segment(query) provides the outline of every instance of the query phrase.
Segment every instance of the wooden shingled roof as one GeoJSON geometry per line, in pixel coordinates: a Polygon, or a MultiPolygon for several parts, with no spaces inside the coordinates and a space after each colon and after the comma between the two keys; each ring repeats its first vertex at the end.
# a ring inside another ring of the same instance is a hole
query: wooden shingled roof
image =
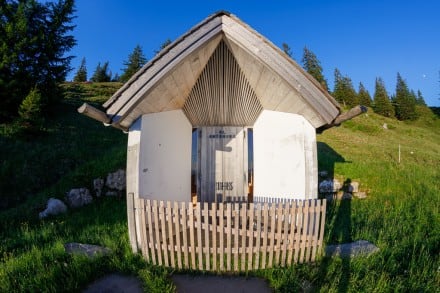
{"type": "Polygon", "coordinates": [[[252,126],[262,109],[303,115],[315,128],[330,124],[340,113],[340,106],[329,93],[294,61],[268,40],[230,13],[222,11],[211,15],[164,49],[144,66],[103,105],[108,123],[117,128],[128,129],[134,121],[144,114],[182,109],[193,126],[227,125],[252,126]]]}

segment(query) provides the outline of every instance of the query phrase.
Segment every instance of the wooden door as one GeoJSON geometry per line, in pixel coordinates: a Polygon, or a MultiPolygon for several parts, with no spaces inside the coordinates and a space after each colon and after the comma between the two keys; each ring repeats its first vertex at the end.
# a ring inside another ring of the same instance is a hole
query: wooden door
{"type": "Polygon", "coordinates": [[[226,127],[202,127],[198,129],[197,180],[197,189],[198,199],[202,202],[218,202],[229,201],[238,197],[247,198],[247,179],[248,173],[247,169],[248,162],[247,153],[248,149],[246,135],[246,129],[242,127],[226,127]]]}

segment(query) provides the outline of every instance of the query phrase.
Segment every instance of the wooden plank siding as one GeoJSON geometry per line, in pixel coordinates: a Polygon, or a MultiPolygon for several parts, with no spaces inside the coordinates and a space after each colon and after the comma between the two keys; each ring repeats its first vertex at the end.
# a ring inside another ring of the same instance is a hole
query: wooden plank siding
{"type": "Polygon", "coordinates": [[[270,204],[222,203],[203,204],[197,203],[195,208],[191,202],[183,203],[145,200],[141,198],[133,205],[141,211],[135,213],[142,230],[142,254],[146,260],[154,264],[179,269],[189,269],[203,271],[228,272],[242,272],[275,267],[285,267],[297,263],[311,262],[315,261],[322,251],[326,204],[326,200],[298,200],[285,203],[270,204]]]}

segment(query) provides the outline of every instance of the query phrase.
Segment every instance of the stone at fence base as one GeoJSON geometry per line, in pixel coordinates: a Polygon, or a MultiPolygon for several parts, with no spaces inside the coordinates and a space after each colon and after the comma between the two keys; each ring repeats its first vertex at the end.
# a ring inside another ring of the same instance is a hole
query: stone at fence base
{"type": "Polygon", "coordinates": [[[121,191],[125,189],[126,187],[126,175],[125,170],[121,169],[113,173],[109,173],[106,179],[106,185],[109,189],[113,189],[121,191]]]}
{"type": "Polygon", "coordinates": [[[67,211],[67,207],[64,203],[64,202],[58,199],[54,198],[49,198],[47,205],[45,210],[39,213],[39,218],[42,219],[47,217],[51,215],[56,215],[64,213],[67,211]]]}
{"type": "Polygon", "coordinates": [[[75,189],[72,189],[67,193],[66,198],[66,203],[67,203],[69,207],[74,208],[82,207],[83,206],[91,203],[93,200],[92,196],[90,194],[89,190],[86,188],[79,188],[75,189]]]}
{"type": "Polygon", "coordinates": [[[90,258],[92,258],[99,255],[105,255],[111,253],[111,250],[108,248],[96,245],[87,244],[79,243],[68,243],[64,245],[65,251],[70,254],[75,254],[84,255],[90,258]]]}
{"type": "Polygon", "coordinates": [[[326,255],[329,256],[352,257],[363,255],[369,255],[378,251],[380,249],[373,244],[365,240],[360,240],[350,243],[341,244],[335,245],[328,245],[325,250],[326,255]]]}
{"type": "Polygon", "coordinates": [[[360,199],[365,199],[367,196],[366,192],[356,192],[358,193],[354,193],[354,196],[360,199]]]}
{"type": "Polygon", "coordinates": [[[100,178],[98,178],[93,180],[93,185],[95,193],[96,196],[99,197],[101,196],[104,185],[104,179],[100,178]]]}
{"type": "Polygon", "coordinates": [[[115,197],[120,195],[118,191],[108,191],[104,194],[108,197],[115,197]]]}

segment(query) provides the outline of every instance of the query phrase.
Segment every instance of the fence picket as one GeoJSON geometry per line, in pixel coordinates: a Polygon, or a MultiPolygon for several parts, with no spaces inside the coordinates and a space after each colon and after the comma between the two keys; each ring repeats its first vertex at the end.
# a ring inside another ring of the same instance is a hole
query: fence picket
{"type": "Polygon", "coordinates": [[[291,201],[282,199],[278,200],[268,198],[264,204],[242,203],[198,203],[194,206],[190,203],[182,203],[140,199],[134,202],[136,227],[140,229],[140,248],[145,259],[151,263],[168,267],[204,270],[245,272],[254,269],[262,269],[278,266],[284,266],[307,261],[315,261],[318,253],[318,249],[322,249],[325,223],[326,200],[291,201]]]}
{"type": "Polygon", "coordinates": [[[182,253],[180,231],[181,222],[180,217],[180,211],[177,202],[174,202],[174,207],[173,211],[176,236],[176,240],[177,258],[177,265],[179,269],[182,269],[182,253]]]}

